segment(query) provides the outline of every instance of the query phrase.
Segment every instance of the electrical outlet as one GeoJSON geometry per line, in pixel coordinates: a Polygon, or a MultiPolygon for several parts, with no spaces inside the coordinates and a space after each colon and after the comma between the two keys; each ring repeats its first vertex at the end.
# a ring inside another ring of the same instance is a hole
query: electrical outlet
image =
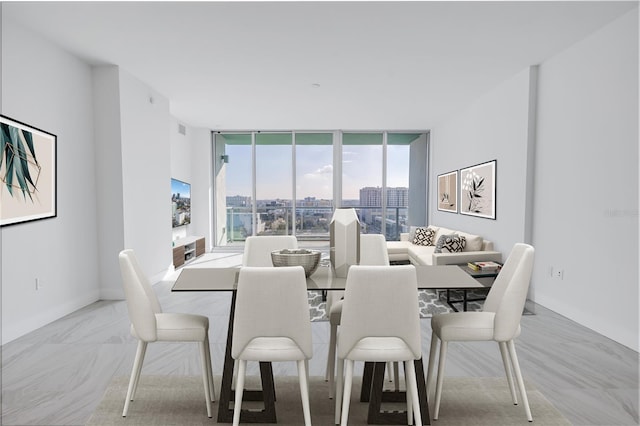
{"type": "Polygon", "coordinates": [[[551,266],[550,268],[549,266],[549,274],[552,279],[556,279],[563,280],[564,275],[564,271],[562,268],[558,267],[551,266]]]}

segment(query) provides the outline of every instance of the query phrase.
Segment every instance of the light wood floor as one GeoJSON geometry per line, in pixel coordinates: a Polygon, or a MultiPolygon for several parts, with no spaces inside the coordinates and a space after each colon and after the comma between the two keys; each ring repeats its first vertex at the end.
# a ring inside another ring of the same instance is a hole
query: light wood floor
{"type": "MultiPolygon", "coordinates": [[[[129,375],[135,353],[136,342],[129,334],[129,321],[125,301],[99,301],[2,347],[2,425],[83,425],[89,418],[113,377],[129,375]]],[[[522,334],[516,343],[525,380],[532,382],[574,425],[638,425],[638,353],[614,342],[538,305],[535,314],[522,317],[522,334]]],[[[229,293],[170,293],[170,282],[161,282],[154,287],[166,312],[191,312],[209,316],[211,323],[210,335],[214,373],[221,374],[230,300],[229,293]]],[[[449,346],[446,376],[503,377],[502,364],[497,345],[489,343],[455,344],[449,346]]],[[[197,345],[154,343],[149,346],[142,374],[200,375],[200,368],[197,345]]],[[[329,331],[328,322],[313,322],[314,356],[310,363],[310,375],[324,376],[329,331]]],[[[295,364],[274,364],[275,375],[296,375],[295,364]]],[[[431,330],[426,318],[422,323],[424,353],[428,354],[431,330]]],[[[220,263],[233,264],[239,257],[218,255],[220,263]]],[[[248,374],[257,374],[255,368],[248,374]]]]}

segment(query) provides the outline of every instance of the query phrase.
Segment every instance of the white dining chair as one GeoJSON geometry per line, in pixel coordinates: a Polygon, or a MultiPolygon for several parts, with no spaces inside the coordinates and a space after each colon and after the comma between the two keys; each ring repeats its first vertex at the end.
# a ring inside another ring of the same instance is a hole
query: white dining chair
{"type": "Polygon", "coordinates": [[[434,314],[431,321],[432,333],[427,379],[427,389],[431,389],[432,379],[434,371],[438,341],[440,341],[440,347],[433,419],[438,419],[441,399],[446,357],[449,341],[494,341],[498,343],[506,374],[507,380],[514,404],[518,403],[517,396],[513,380],[513,369],[528,421],[533,421],[515,348],[515,338],[519,336],[521,331],[520,322],[531,278],[534,256],[534,248],[529,245],[520,243],[515,245],[492,286],[488,294],[481,312],[461,312],[441,314],[434,314]]]}
{"type": "MultiPolygon", "coordinates": [[[[334,385],[336,354],[336,340],[342,312],[344,291],[328,291],[326,305],[328,307],[328,314],[330,325],[330,337],[325,378],[329,383],[329,397],[333,398],[335,385],[334,385]]],[[[360,265],[368,265],[389,266],[389,260],[385,237],[380,234],[362,234],[360,237],[360,265]]],[[[396,380],[396,385],[398,385],[397,363],[394,368],[396,380]]]]}
{"type": "Polygon", "coordinates": [[[246,238],[243,255],[242,266],[249,266],[260,267],[273,266],[271,252],[276,250],[287,249],[298,249],[297,237],[289,235],[277,235],[275,236],[250,236],[246,238]]]}
{"type": "Polygon", "coordinates": [[[393,266],[367,266],[355,265],[349,270],[343,303],[343,310],[337,342],[338,367],[336,392],[335,423],[347,426],[353,375],[354,361],[387,362],[404,362],[406,385],[408,425],[414,420],[416,425],[422,424],[414,362],[421,358],[421,339],[417,279],[415,267],[411,265],[393,266]],[[381,315],[381,312],[393,312],[393,315],[381,315]]]}
{"type": "Polygon", "coordinates": [[[308,361],[312,356],[312,339],[305,273],[302,266],[291,267],[241,267],[238,279],[231,353],[234,360],[238,360],[238,369],[235,396],[233,424],[239,425],[247,361],[271,362],[288,361],[296,361],[298,370],[305,426],[311,426],[308,383],[308,361]]]}
{"type": "Polygon", "coordinates": [[[148,343],[161,341],[168,342],[195,342],[199,343],[207,413],[208,417],[212,417],[211,403],[215,398],[208,333],[209,327],[209,319],[205,316],[181,313],[163,313],[159,301],[148,280],[142,272],[133,250],[127,249],[119,252],[119,261],[128,311],[131,322],[131,334],[139,340],[135,359],[129,383],[122,416],[127,417],[130,402],[134,399],[139,380],[148,343]]]}

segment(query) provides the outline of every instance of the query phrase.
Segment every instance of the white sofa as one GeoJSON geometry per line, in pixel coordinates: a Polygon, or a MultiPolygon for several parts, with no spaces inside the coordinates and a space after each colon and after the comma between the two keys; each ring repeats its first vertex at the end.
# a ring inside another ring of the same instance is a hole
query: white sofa
{"type": "Polygon", "coordinates": [[[390,261],[408,261],[412,264],[417,265],[436,265],[465,264],[471,261],[491,261],[502,262],[502,253],[493,250],[493,243],[484,239],[480,236],[436,226],[430,225],[430,227],[436,229],[436,235],[434,239],[434,245],[430,246],[426,246],[413,244],[413,235],[416,227],[412,227],[411,233],[402,233],[400,237],[400,241],[387,241],[387,247],[390,261]],[[450,253],[435,253],[435,245],[440,236],[455,234],[466,237],[466,246],[462,252],[450,253]]]}

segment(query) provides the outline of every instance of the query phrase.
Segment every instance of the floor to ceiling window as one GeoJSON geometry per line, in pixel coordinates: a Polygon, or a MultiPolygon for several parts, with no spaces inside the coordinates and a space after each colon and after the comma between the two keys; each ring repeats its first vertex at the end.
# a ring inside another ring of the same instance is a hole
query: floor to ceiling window
{"type": "Polygon", "coordinates": [[[292,235],[293,220],[292,201],[293,192],[292,185],[292,133],[256,133],[255,138],[255,162],[256,166],[255,193],[257,216],[257,223],[261,225],[256,230],[256,235],[292,235]]]}
{"type": "MultiPolygon", "coordinates": [[[[400,232],[406,232],[408,228],[409,206],[418,203],[425,198],[415,196],[422,192],[426,192],[426,188],[416,179],[413,183],[410,177],[411,163],[411,146],[426,145],[426,135],[411,133],[388,133],[386,140],[386,162],[385,203],[387,207],[385,211],[385,229],[384,234],[387,240],[399,240],[400,232]],[[416,203],[409,202],[415,199],[416,203]],[[410,188],[414,190],[410,194],[410,188]]],[[[423,224],[427,222],[423,221],[414,221],[415,224],[423,224]]]]}
{"type": "Polygon", "coordinates": [[[361,222],[362,233],[381,233],[389,240],[398,240],[401,232],[407,232],[410,224],[424,224],[426,217],[426,193],[427,133],[388,132],[214,132],[214,214],[216,245],[241,245],[248,235],[295,235],[300,242],[329,241],[329,223],[335,207],[355,207],[361,222]]]}
{"type": "Polygon", "coordinates": [[[333,133],[298,133],[294,134],[295,142],[295,202],[296,222],[295,235],[300,240],[329,240],[329,226],[333,211],[333,133]]]}
{"type": "Polygon", "coordinates": [[[354,207],[360,220],[362,233],[383,233],[382,211],[383,195],[383,133],[344,133],[342,137],[342,207],[354,207]]]}
{"type": "Polygon", "coordinates": [[[219,175],[224,177],[223,181],[217,187],[216,213],[218,225],[216,229],[216,245],[225,245],[229,242],[242,241],[248,236],[254,234],[253,194],[252,135],[247,133],[216,134],[216,144],[221,148],[217,150],[220,154],[215,158],[219,166],[219,175]]]}

